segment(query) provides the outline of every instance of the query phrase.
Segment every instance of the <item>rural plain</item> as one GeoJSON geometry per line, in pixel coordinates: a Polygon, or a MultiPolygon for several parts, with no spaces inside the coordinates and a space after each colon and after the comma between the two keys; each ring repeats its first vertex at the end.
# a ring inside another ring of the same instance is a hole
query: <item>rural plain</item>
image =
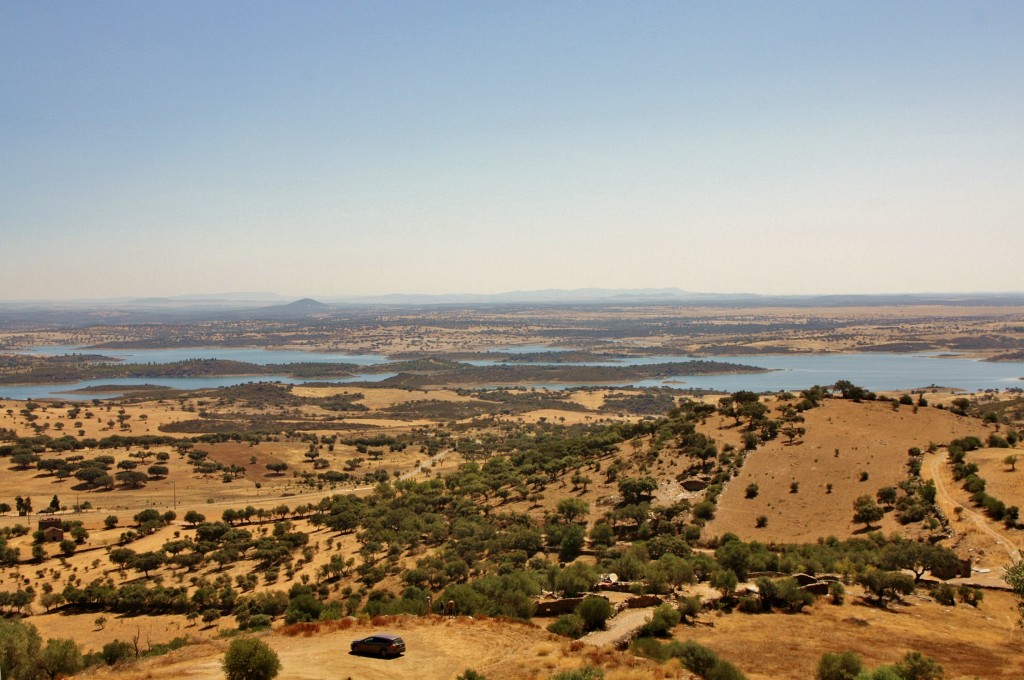
{"type": "Polygon", "coordinates": [[[35,627],[53,673],[135,678],[222,677],[221,659],[232,640],[255,635],[277,652],[283,678],[454,678],[471,670],[487,678],[537,678],[603,672],[605,678],[688,677],[812,678],[826,655],[853,652],[866,668],[941,665],[946,678],[1014,678],[1023,675],[1019,603],[1004,574],[1020,557],[1024,478],[1016,466],[1024,398],[1013,380],[975,391],[934,383],[878,391],[841,377],[797,390],[723,392],[699,387],[702,375],[760,376],[759,357],[891,354],[1017,365],[1024,329],[1024,307],[1008,304],[826,307],[626,305],[360,308],[308,302],[210,313],[201,318],[110,324],[72,319],[39,327],[14,318],[3,327],[0,392],[91,380],[90,387],[40,399],[0,399],[0,517],[4,618],[35,627]],[[408,650],[396,660],[349,655],[350,640],[384,630],[402,635],[408,650]],[[158,362],[120,359],[117,353],[167,351],[211,357],[158,362]],[[183,391],[160,382],[191,377],[225,377],[226,386],[183,391]],[[280,364],[218,359],[240,351],[311,359],[280,364]]]}

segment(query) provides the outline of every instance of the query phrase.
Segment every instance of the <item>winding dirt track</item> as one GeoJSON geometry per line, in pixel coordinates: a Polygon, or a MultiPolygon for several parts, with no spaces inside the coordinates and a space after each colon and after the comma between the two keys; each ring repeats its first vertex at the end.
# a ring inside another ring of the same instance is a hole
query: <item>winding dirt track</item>
{"type": "Polygon", "coordinates": [[[932,480],[935,484],[938,498],[943,506],[943,511],[949,516],[953,514],[953,508],[962,507],[961,517],[968,520],[982,532],[994,540],[1000,547],[1004,549],[1012,562],[1020,561],[1021,553],[1017,546],[1003,533],[993,528],[991,522],[981,513],[963,506],[951,495],[942,478],[940,465],[947,463],[948,456],[934,455],[929,463],[928,468],[932,480]]]}

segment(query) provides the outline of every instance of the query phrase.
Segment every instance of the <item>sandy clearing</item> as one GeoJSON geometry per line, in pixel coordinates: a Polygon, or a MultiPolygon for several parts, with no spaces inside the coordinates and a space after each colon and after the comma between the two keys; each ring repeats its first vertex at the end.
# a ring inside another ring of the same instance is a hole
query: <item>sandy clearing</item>
{"type": "MultiPolygon", "coordinates": [[[[327,625],[322,632],[293,636],[274,633],[260,636],[278,653],[282,666],[279,680],[354,680],[445,679],[453,678],[471,667],[491,680],[539,680],[560,669],[582,665],[588,654],[598,653],[607,666],[646,669],[641,677],[663,677],[661,669],[651,662],[615,652],[574,645],[532,625],[492,620],[450,619],[435,617],[405,617],[380,625],[362,623],[347,629],[327,625]],[[348,650],[351,641],[376,632],[388,632],[402,636],[407,646],[407,652],[394,660],[352,655],[348,650]]],[[[221,680],[224,675],[219,663],[229,642],[219,640],[189,648],[126,670],[99,669],[92,677],[120,680],[186,678],[193,680],[221,680]]]]}

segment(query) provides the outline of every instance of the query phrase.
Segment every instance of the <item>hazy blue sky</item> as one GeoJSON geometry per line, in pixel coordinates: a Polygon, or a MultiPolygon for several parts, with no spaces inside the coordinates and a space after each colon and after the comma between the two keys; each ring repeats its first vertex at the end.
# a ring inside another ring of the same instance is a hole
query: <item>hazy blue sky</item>
{"type": "Polygon", "coordinates": [[[0,298],[81,297],[270,290],[290,295],[481,292],[558,287],[668,287],[715,292],[884,292],[1024,289],[1024,3],[959,1],[741,2],[90,2],[0,0],[0,298]]]}

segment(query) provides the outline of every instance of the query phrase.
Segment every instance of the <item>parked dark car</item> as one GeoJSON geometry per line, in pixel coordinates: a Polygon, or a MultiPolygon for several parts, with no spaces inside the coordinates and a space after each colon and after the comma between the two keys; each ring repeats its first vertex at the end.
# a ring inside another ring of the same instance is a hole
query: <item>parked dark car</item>
{"type": "Polygon", "coordinates": [[[383,657],[400,655],[404,653],[406,648],[403,639],[399,636],[387,634],[378,634],[351,642],[351,649],[352,653],[361,654],[369,654],[383,657]]]}

